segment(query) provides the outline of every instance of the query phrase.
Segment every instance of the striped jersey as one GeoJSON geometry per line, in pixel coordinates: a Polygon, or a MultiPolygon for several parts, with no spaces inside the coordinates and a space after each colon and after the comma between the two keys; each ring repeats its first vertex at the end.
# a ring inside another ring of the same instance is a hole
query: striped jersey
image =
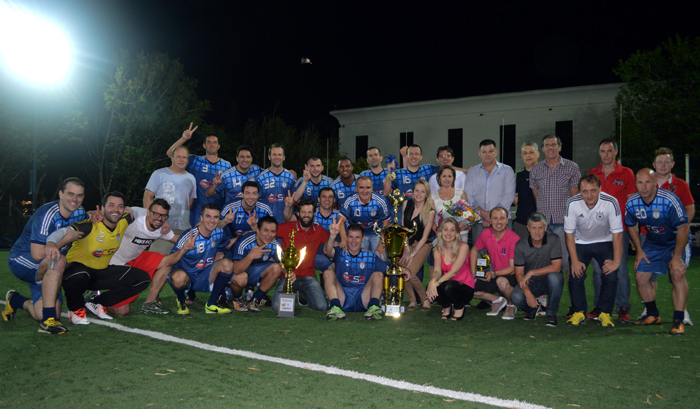
{"type": "Polygon", "coordinates": [[[383,168],[379,174],[374,174],[371,169],[367,170],[361,172],[360,176],[368,176],[372,180],[373,186],[373,193],[383,194],[383,190],[384,180],[388,174],[387,168],[383,168]]]}
{"type": "Polygon", "coordinates": [[[230,168],[221,175],[222,182],[217,188],[217,195],[224,197],[224,203],[228,204],[242,196],[242,184],[248,181],[256,181],[257,176],[263,171],[258,165],[251,165],[248,170],[244,173],[238,170],[236,166],[230,168]]]}
{"type": "Polygon", "coordinates": [[[230,162],[220,158],[216,163],[212,163],[204,156],[190,155],[186,169],[191,174],[195,177],[197,194],[190,212],[190,224],[193,226],[198,223],[201,217],[201,209],[205,204],[212,203],[222,207],[224,203],[224,197],[217,195],[207,198],[205,193],[207,189],[212,183],[213,178],[221,172],[228,170],[231,166],[230,162]]]}
{"type": "Polygon", "coordinates": [[[664,247],[671,247],[675,246],[677,228],[688,222],[688,217],[684,207],[679,197],[669,191],[662,189],[657,189],[656,197],[648,204],[644,202],[639,193],[633,194],[628,200],[626,205],[625,224],[632,227],[638,223],[647,229],[646,238],[643,248],[648,248],[649,246],[664,247]]]}
{"type": "Polygon", "coordinates": [[[268,205],[272,209],[272,214],[279,224],[283,222],[283,214],[285,206],[284,200],[289,192],[293,191],[295,180],[293,176],[288,170],[284,169],[278,174],[273,173],[270,169],[266,169],[259,174],[256,180],[260,188],[260,201],[268,205]]]}
{"type": "Polygon", "coordinates": [[[340,177],[337,178],[332,182],[331,187],[334,191],[337,205],[340,210],[347,199],[349,197],[356,193],[356,179],[360,176],[354,173],[353,178],[353,182],[348,186],[342,181],[340,177]]]}
{"type": "Polygon", "coordinates": [[[599,198],[593,209],[589,208],[580,193],[569,198],[566,204],[564,222],[564,232],[574,234],[575,244],[589,244],[607,242],[613,242],[613,233],[622,233],[623,231],[621,212],[618,201],[615,197],[604,192],[600,192],[599,198]]]}
{"type": "MultiPolygon", "coordinates": [[[[20,236],[13,246],[10,253],[10,257],[16,255],[30,253],[32,243],[41,245],[45,245],[47,237],[52,233],[59,229],[84,220],[88,218],[86,211],[81,207],[74,211],[68,218],[64,218],[60,213],[59,200],[44,204],[37,209],[25,226],[20,236]]],[[[61,253],[65,255],[70,247],[69,245],[61,249],[61,253]]]]}
{"type": "Polygon", "coordinates": [[[429,181],[430,177],[439,170],[439,166],[435,165],[431,165],[422,165],[415,173],[406,168],[396,169],[396,179],[392,181],[392,190],[399,189],[401,193],[405,193],[407,198],[412,198],[413,188],[417,180],[422,180],[429,181]]]}
{"type": "Polygon", "coordinates": [[[364,287],[373,273],[378,271],[385,272],[389,265],[373,253],[363,249],[356,255],[352,255],[349,250],[346,252],[340,247],[336,245],[334,258],[335,270],[336,276],[342,287],[364,287]]]}
{"type": "Polygon", "coordinates": [[[178,270],[182,270],[189,275],[195,275],[214,264],[217,252],[227,252],[226,247],[228,242],[222,229],[216,228],[209,237],[205,237],[199,233],[199,227],[196,226],[183,232],[173,249],[171,253],[178,251],[184,246],[186,241],[191,239],[191,235],[196,235],[195,244],[194,248],[186,252],[180,261],[173,266],[172,271],[178,270]]]}
{"type": "MultiPolygon", "coordinates": [[[[229,253],[226,257],[232,260],[241,260],[245,258],[252,249],[254,247],[258,246],[257,239],[257,233],[253,232],[248,232],[239,238],[234,244],[229,253]]],[[[262,248],[265,250],[272,250],[268,253],[263,253],[262,257],[259,259],[252,260],[250,265],[273,262],[280,262],[277,257],[277,248],[280,242],[276,237],[273,241],[262,248]]]]}
{"type": "MultiPolygon", "coordinates": [[[[242,205],[242,199],[239,199],[226,205],[222,211],[221,215],[221,219],[224,219],[229,213],[234,212],[234,220],[224,228],[231,239],[232,238],[241,235],[251,230],[251,228],[247,221],[252,214],[248,214],[242,205]]],[[[258,201],[254,209],[256,218],[259,219],[272,213],[271,208],[267,205],[258,201]]]]}
{"type": "Polygon", "coordinates": [[[385,197],[376,193],[372,193],[370,201],[366,204],[362,204],[357,193],[348,198],[343,206],[340,210],[340,214],[346,218],[346,228],[352,224],[359,223],[362,225],[365,236],[374,236],[376,235],[373,229],[375,222],[381,227],[383,221],[390,220],[393,216],[393,208],[389,207],[388,203],[385,197]]]}
{"type": "Polygon", "coordinates": [[[321,214],[320,209],[317,209],[314,216],[313,222],[323,228],[330,233],[330,224],[333,223],[333,218],[337,222],[340,216],[339,210],[333,209],[328,217],[325,217],[321,214]]]}
{"type": "MultiPolygon", "coordinates": [[[[306,184],[302,198],[311,199],[316,203],[321,189],[328,187],[330,187],[334,180],[329,177],[322,174],[320,182],[317,184],[312,181],[313,180],[308,180],[306,184]]],[[[301,186],[303,182],[303,177],[297,180],[294,186],[294,192],[296,192],[301,186]]]]}

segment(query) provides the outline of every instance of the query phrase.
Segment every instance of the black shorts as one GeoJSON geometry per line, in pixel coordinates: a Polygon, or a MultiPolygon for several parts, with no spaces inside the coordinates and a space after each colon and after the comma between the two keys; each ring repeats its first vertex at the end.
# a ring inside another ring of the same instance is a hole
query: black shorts
{"type": "Polygon", "coordinates": [[[508,280],[510,286],[514,288],[517,284],[515,274],[510,274],[506,276],[494,277],[489,281],[478,279],[475,280],[475,286],[474,291],[477,292],[494,293],[498,293],[499,291],[497,283],[497,279],[502,277],[508,280]]]}

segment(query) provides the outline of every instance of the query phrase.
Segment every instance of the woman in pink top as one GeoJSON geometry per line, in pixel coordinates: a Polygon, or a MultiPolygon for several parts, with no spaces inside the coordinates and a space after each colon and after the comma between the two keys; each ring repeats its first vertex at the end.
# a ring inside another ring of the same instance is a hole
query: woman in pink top
{"type": "Polygon", "coordinates": [[[468,259],[469,247],[462,239],[459,233],[459,226],[455,218],[449,217],[442,221],[438,231],[438,242],[433,251],[435,261],[427,289],[427,295],[430,301],[436,300],[443,306],[442,319],[448,319],[452,311],[452,321],[457,321],[463,318],[465,305],[469,303],[473,297],[475,281],[470,271],[468,259]]]}

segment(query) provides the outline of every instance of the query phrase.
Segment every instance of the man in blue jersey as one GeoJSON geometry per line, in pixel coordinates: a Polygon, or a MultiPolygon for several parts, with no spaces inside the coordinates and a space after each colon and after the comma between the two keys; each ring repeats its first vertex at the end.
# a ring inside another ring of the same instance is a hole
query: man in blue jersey
{"type": "MultiPolygon", "coordinates": [[[[274,217],[268,215],[259,219],[257,225],[257,231],[244,234],[235,242],[226,257],[232,261],[234,275],[231,285],[233,296],[233,307],[240,311],[259,312],[260,301],[264,299],[267,293],[275,284],[284,271],[277,256],[277,249],[279,245],[276,235],[278,223],[274,217]],[[240,298],[243,290],[247,285],[258,286],[250,301],[246,306],[240,298]]],[[[293,283],[295,277],[291,277],[293,283]]]]}
{"type": "MultiPolygon", "coordinates": [[[[211,185],[214,178],[230,168],[231,166],[230,162],[220,158],[217,153],[220,147],[218,136],[214,134],[210,134],[206,136],[203,146],[205,149],[206,154],[202,156],[190,155],[186,170],[195,177],[197,188],[197,194],[192,207],[190,209],[190,225],[195,226],[201,219],[201,210],[204,205],[208,203],[214,203],[221,208],[225,202],[223,196],[216,196],[210,197],[206,195],[206,192],[211,185]]],[[[167,151],[168,157],[172,158],[175,149],[184,144],[191,139],[192,135],[197,127],[192,128],[193,124],[192,122],[187,130],[184,131],[180,139],[173,144],[167,151]]]]}
{"type": "Polygon", "coordinates": [[[216,195],[221,195],[224,199],[224,203],[228,204],[241,197],[243,184],[247,181],[254,181],[263,170],[257,165],[252,164],[252,148],[246,145],[241,145],[237,151],[237,165],[214,177],[213,182],[207,189],[206,194],[207,197],[212,197],[216,195]]]}
{"type": "Polygon", "coordinates": [[[178,307],[177,312],[181,315],[189,315],[189,309],[186,303],[186,290],[211,293],[209,299],[205,305],[205,313],[210,314],[224,314],[232,312],[220,296],[224,294],[225,288],[232,279],[233,267],[231,260],[225,259],[223,257],[229,243],[223,230],[217,227],[220,217],[220,209],[214,203],[208,203],[202,207],[201,224],[185,231],[180,237],[172,252],[177,252],[185,247],[189,248],[178,262],[172,268],[168,280],[176,295],[178,307]]]}
{"type": "MultiPolygon", "coordinates": [[[[243,197],[233,201],[225,206],[221,215],[222,220],[227,220],[227,216],[231,213],[231,222],[226,225],[225,230],[230,238],[235,238],[254,229],[251,227],[256,224],[258,219],[273,213],[269,206],[259,201],[259,188],[256,182],[252,181],[246,181],[243,185],[243,197]]],[[[221,222],[219,226],[223,228],[221,222]]]]}
{"type": "Polygon", "coordinates": [[[301,198],[310,199],[316,203],[320,191],[322,188],[329,187],[334,182],[331,178],[322,174],[324,167],[321,159],[317,157],[313,157],[308,160],[303,172],[303,176],[297,180],[294,186],[294,192],[293,196],[294,202],[298,202],[301,198]]]}
{"type": "Polygon", "coordinates": [[[382,168],[382,163],[383,157],[378,147],[370,147],[367,151],[367,161],[370,167],[370,169],[361,172],[359,176],[367,176],[371,178],[373,185],[373,193],[383,194],[383,190],[384,180],[387,176],[387,172],[386,168],[382,168]]]}
{"type": "Polygon", "coordinates": [[[285,204],[285,199],[289,194],[294,185],[296,179],[294,174],[283,167],[285,156],[284,150],[282,146],[278,144],[272,144],[268,155],[271,165],[268,169],[260,173],[256,180],[260,188],[260,200],[272,209],[272,214],[278,223],[283,222],[283,215],[285,204]]]}
{"type": "Polygon", "coordinates": [[[674,193],[658,188],[655,172],[645,167],[636,173],[637,192],[630,197],[626,205],[625,223],[628,227],[630,238],[637,249],[635,265],[637,288],[646,308],[646,314],[635,321],[633,325],[659,325],[661,321],[656,303],[656,289],[653,284],[659,277],[670,271],[668,279],[672,284],[674,309],[673,322],[670,335],[684,335],[683,323],[689,290],[686,278],[686,271],[689,264],[690,255],[688,217],[681,201],[674,193]],[[647,229],[646,239],[642,247],[640,239],[639,224],[647,229]]]}
{"type": "MultiPolygon", "coordinates": [[[[66,259],[62,256],[54,270],[49,270],[46,255],[46,241],[49,235],[60,228],[87,219],[88,215],[81,206],[84,198],[84,184],[79,178],[68,178],[63,181],[59,190],[59,200],[47,203],[38,208],[24,228],[22,233],[11,249],[8,260],[9,267],[13,274],[22,281],[29,283],[32,300],[11,289],[6,295],[6,305],[2,313],[3,320],[12,321],[18,308],[27,311],[35,320],[40,322],[39,332],[54,334],[63,334],[68,331],[60,322],[57,315],[61,310],[60,288],[66,259]]],[[[69,246],[65,246],[60,252],[63,256],[68,252],[69,246]]]]}
{"type": "Polygon", "coordinates": [[[339,160],[337,169],[339,173],[339,177],[335,179],[331,185],[336,197],[336,201],[339,209],[343,206],[348,197],[355,193],[356,187],[356,180],[359,176],[353,173],[353,169],[354,169],[352,161],[348,158],[344,157],[339,160]]]}
{"type": "Polygon", "coordinates": [[[429,181],[430,177],[438,171],[439,166],[435,165],[420,165],[422,158],[422,148],[418,145],[414,144],[409,146],[406,151],[407,153],[407,163],[406,167],[397,170],[395,161],[387,164],[388,175],[395,171],[397,177],[392,181],[389,177],[385,178],[383,192],[384,196],[389,196],[394,189],[399,189],[401,193],[405,193],[406,198],[411,198],[414,184],[419,180],[424,180],[429,181]]]}
{"type": "Polygon", "coordinates": [[[358,223],[363,227],[364,239],[362,243],[362,247],[370,251],[375,251],[379,245],[380,241],[379,237],[374,232],[373,228],[376,222],[383,227],[388,226],[393,215],[393,210],[389,205],[385,197],[372,192],[372,182],[369,176],[361,176],[356,180],[357,193],[349,197],[339,212],[346,220],[346,226],[353,224],[358,223]]]}
{"type": "Polygon", "coordinates": [[[384,313],[379,306],[380,299],[383,289],[383,273],[388,267],[387,263],[371,252],[362,249],[363,235],[363,227],[358,224],[351,225],[348,229],[348,250],[344,251],[341,247],[335,245],[335,241],[341,227],[340,222],[331,224],[330,235],[324,246],[324,253],[334,261],[335,271],[324,271],[324,285],[326,293],[330,301],[330,309],[326,316],[327,320],[332,321],[345,319],[345,312],[361,312],[366,311],[364,318],[368,320],[378,320],[384,317],[384,313]]]}

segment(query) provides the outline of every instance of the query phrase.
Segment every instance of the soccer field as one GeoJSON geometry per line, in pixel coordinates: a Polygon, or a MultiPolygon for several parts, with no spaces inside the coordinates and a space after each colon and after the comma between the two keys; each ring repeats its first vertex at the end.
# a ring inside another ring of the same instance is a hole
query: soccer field
{"type": "MultiPolygon", "coordinates": [[[[700,406],[700,348],[698,343],[700,328],[686,326],[686,336],[668,336],[672,314],[671,286],[662,278],[657,299],[663,321],[661,326],[643,327],[621,324],[612,329],[603,329],[590,320],[584,327],[566,327],[564,318],[569,302],[568,289],[562,299],[557,328],[545,328],[543,316],[532,322],[522,321],[522,311],[510,323],[471,308],[462,322],[442,321],[438,305],[428,312],[413,311],[400,318],[366,322],[360,313],[350,313],[346,321],[326,322],[324,313],[300,307],[295,319],[278,319],[269,307],[258,313],[236,313],[220,316],[205,314],[201,296],[188,317],[131,315],[114,319],[114,325],[68,326],[70,333],[58,337],[36,332],[38,325],[22,310],[13,322],[0,322],[1,372],[0,407],[145,408],[179,407],[346,408],[485,408],[497,406],[508,407],[596,408],[693,408],[700,406]]],[[[694,259],[688,272],[691,294],[688,309],[696,322],[700,322],[700,304],[698,300],[700,261],[694,259]]],[[[15,278],[7,268],[7,251],[0,252],[0,297],[11,287],[28,294],[28,286],[15,278]]],[[[643,308],[632,279],[632,317],[637,317],[643,308]]],[[[161,295],[167,306],[174,309],[174,294],[167,286],[161,295]]],[[[134,305],[139,309],[143,296],[134,305]]],[[[589,306],[593,296],[589,287],[589,306]]]]}

